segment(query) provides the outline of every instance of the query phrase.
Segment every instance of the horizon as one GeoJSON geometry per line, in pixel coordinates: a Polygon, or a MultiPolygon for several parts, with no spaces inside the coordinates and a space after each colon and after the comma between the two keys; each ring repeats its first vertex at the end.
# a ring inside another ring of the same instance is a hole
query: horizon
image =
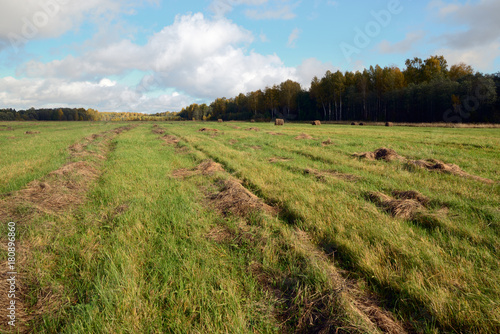
{"type": "Polygon", "coordinates": [[[493,0],[467,1],[439,1],[411,2],[394,0],[357,3],[319,0],[309,2],[266,0],[161,1],[92,1],[84,4],[69,0],[21,1],[14,3],[2,0],[3,13],[0,25],[0,84],[2,108],[27,109],[31,108],[80,107],[96,109],[102,112],[130,112],[150,114],[168,111],[176,112],[193,103],[209,103],[219,97],[231,97],[277,84],[289,79],[299,82],[306,90],[314,76],[322,77],[326,71],[360,71],[372,65],[404,67],[405,59],[416,57],[424,59],[433,55],[444,55],[449,66],[463,62],[484,73],[496,73],[500,67],[500,23],[495,17],[500,10],[500,3],[493,0]]]}

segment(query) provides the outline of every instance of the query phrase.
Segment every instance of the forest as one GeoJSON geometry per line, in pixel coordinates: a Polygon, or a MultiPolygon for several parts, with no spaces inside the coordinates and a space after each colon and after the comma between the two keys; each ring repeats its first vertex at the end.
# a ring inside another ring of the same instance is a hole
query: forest
{"type": "Polygon", "coordinates": [[[351,121],[434,122],[475,123],[500,123],[500,72],[493,74],[484,74],[476,71],[469,65],[462,63],[449,66],[444,56],[432,56],[424,60],[419,58],[407,59],[405,63],[406,68],[402,71],[396,66],[388,66],[383,68],[378,65],[356,72],[327,71],[322,78],[313,77],[309,89],[305,89],[297,82],[289,80],[265,89],[240,94],[232,98],[217,98],[209,104],[192,104],[177,112],[148,113],[102,112],[93,109],[75,108],[53,108],[39,109],[31,108],[27,110],[0,109],[0,121],[19,120],[88,121],[148,121],[155,120],[164,121],[187,120],[246,120],[267,121],[278,118],[294,121],[320,120],[325,121],[351,121]]]}
{"type": "Polygon", "coordinates": [[[402,72],[397,66],[381,67],[377,65],[361,72],[326,72],[322,78],[313,77],[309,90],[304,90],[299,83],[289,80],[277,85],[245,94],[242,93],[233,98],[218,98],[209,105],[203,104],[193,104],[183,109],[178,115],[184,119],[207,120],[221,119],[226,120],[269,120],[276,117],[292,120],[348,121],[352,120],[406,122],[500,122],[500,73],[489,75],[475,72],[472,66],[462,63],[449,66],[444,56],[432,56],[424,60],[417,58],[405,60],[406,67],[402,72]]]}

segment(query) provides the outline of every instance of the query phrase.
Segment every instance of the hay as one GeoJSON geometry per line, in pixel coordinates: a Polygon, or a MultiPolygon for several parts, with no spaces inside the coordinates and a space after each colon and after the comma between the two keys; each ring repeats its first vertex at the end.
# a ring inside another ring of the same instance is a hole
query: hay
{"type": "Polygon", "coordinates": [[[328,139],[327,140],[322,142],[322,146],[327,146],[332,145],[334,144],[332,140],[330,138],[328,139]]]}
{"type": "Polygon", "coordinates": [[[349,181],[355,181],[359,179],[357,176],[349,174],[342,173],[332,170],[324,170],[322,171],[310,168],[306,168],[303,173],[314,176],[319,180],[324,182],[329,177],[340,180],[349,181]]]}
{"type": "Polygon", "coordinates": [[[250,121],[251,123],[255,123],[255,119],[251,119],[250,121]]]}
{"type": "Polygon", "coordinates": [[[167,134],[168,135],[163,136],[162,139],[165,143],[169,145],[178,144],[180,141],[181,140],[177,137],[176,136],[167,134]]]}
{"type": "Polygon", "coordinates": [[[259,128],[251,127],[249,128],[247,128],[246,131],[256,131],[257,132],[261,130],[259,128]]]}
{"type": "Polygon", "coordinates": [[[239,142],[238,141],[237,139],[231,139],[229,142],[230,145],[233,145],[239,142]]]}
{"type": "Polygon", "coordinates": [[[387,127],[392,127],[393,125],[393,123],[391,122],[386,122],[385,125],[387,127]]]}
{"type": "Polygon", "coordinates": [[[153,133],[158,134],[160,135],[165,133],[165,130],[158,127],[154,127],[152,131],[153,133]]]}
{"type": "Polygon", "coordinates": [[[223,120],[222,119],[218,119],[218,123],[223,123],[223,120]]]}
{"type": "Polygon", "coordinates": [[[251,146],[249,147],[255,150],[260,150],[263,148],[261,146],[253,145],[255,146],[251,146]]]}
{"type": "Polygon", "coordinates": [[[354,122],[352,122],[351,125],[358,125],[354,122]]]}
{"type": "Polygon", "coordinates": [[[427,206],[429,204],[430,200],[429,198],[417,191],[411,190],[407,191],[393,191],[392,194],[395,198],[400,199],[410,199],[415,200],[422,204],[423,206],[427,206]]]}
{"type": "Polygon", "coordinates": [[[197,166],[192,169],[186,169],[184,168],[172,171],[172,176],[176,178],[183,178],[190,177],[196,175],[211,175],[217,172],[222,172],[225,170],[221,164],[217,163],[210,159],[208,159],[203,161],[197,166]]]}
{"type": "Polygon", "coordinates": [[[264,203],[260,198],[256,196],[243,186],[240,182],[241,181],[231,178],[223,182],[221,191],[211,196],[210,198],[215,207],[224,214],[229,214],[229,213],[240,216],[245,216],[252,212],[259,211],[266,212],[274,215],[278,212],[276,209],[264,203]]]}
{"type": "Polygon", "coordinates": [[[25,134],[38,134],[41,132],[39,131],[26,131],[25,134]]]}
{"type": "Polygon", "coordinates": [[[282,133],[272,132],[268,132],[268,134],[275,136],[276,135],[285,135],[282,133]]]}
{"type": "Polygon", "coordinates": [[[217,132],[220,130],[208,128],[202,128],[197,131],[202,132],[217,132]]]}
{"type": "Polygon", "coordinates": [[[297,140],[310,139],[314,139],[313,137],[307,134],[303,133],[302,133],[293,139],[297,140]]]}
{"type": "Polygon", "coordinates": [[[359,125],[362,126],[365,124],[362,122],[360,122],[359,125]]]}
{"type": "Polygon", "coordinates": [[[321,122],[318,120],[313,121],[311,124],[314,125],[321,125],[321,122]]]}
{"type": "Polygon", "coordinates": [[[275,125],[277,126],[281,126],[284,125],[284,120],[282,119],[278,119],[278,117],[275,121],[275,125]]]}
{"type": "Polygon", "coordinates": [[[360,158],[364,158],[368,160],[383,160],[387,161],[400,160],[405,160],[405,158],[396,153],[394,150],[383,147],[371,152],[355,153],[352,155],[360,158]]]}
{"type": "Polygon", "coordinates": [[[379,192],[368,192],[368,198],[373,202],[383,209],[389,213],[394,217],[411,220],[411,219],[415,218],[417,214],[425,209],[423,205],[419,201],[412,199],[394,199],[389,196],[379,192]]]}
{"type": "Polygon", "coordinates": [[[268,160],[270,163],[283,162],[294,160],[290,158],[278,157],[273,157],[268,160]]]}
{"type": "Polygon", "coordinates": [[[432,171],[436,171],[474,179],[485,183],[492,184],[495,182],[493,180],[473,175],[466,172],[461,169],[458,165],[445,163],[439,160],[433,159],[429,159],[427,160],[408,160],[409,164],[432,171]]]}

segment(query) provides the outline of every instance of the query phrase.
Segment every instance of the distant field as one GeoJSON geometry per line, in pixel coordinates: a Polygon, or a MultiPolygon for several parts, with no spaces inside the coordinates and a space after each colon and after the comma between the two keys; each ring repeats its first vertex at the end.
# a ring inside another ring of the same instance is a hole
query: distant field
{"type": "MultiPolygon", "coordinates": [[[[500,134],[499,128],[457,128],[287,124],[283,126],[260,123],[89,123],[85,122],[9,123],[0,123],[0,211],[2,248],[7,248],[7,221],[17,222],[18,310],[19,332],[54,333],[297,333],[323,332],[354,333],[407,332],[494,333],[500,331],[500,134]]],[[[6,291],[6,265],[2,262],[0,290],[6,291]]],[[[7,320],[2,313],[0,328],[8,330],[7,320]]],[[[4,293],[0,307],[4,310],[7,300],[4,293]]]]}

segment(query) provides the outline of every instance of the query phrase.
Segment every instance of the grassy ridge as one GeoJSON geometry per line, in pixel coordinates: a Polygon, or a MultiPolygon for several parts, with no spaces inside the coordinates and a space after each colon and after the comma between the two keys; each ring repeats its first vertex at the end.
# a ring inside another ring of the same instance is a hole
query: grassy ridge
{"type": "Polygon", "coordinates": [[[277,203],[284,208],[290,222],[310,232],[316,243],[328,251],[336,251],[344,267],[353,270],[372,283],[374,289],[386,297],[388,306],[394,308],[405,319],[415,316],[415,326],[451,330],[458,328],[476,332],[490,332],[498,329],[500,324],[500,311],[498,307],[500,291],[496,282],[500,277],[497,253],[500,248],[498,226],[500,194],[498,184],[490,185],[459,177],[420,170],[409,170],[401,163],[370,162],[356,160],[349,155],[355,152],[369,151],[381,146],[390,146],[399,153],[412,158],[435,158],[458,164],[470,173],[496,179],[500,161],[499,138],[496,130],[469,129],[465,131],[450,129],[364,128],[360,130],[341,126],[323,127],[319,129],[293,124],[281,129],[259,124],[262,129],[283,132],[286,136],[272,136],[266,133],[231,129],[223,125],[214,125],[225,132],[216,137],[196,132],[199,127],[172,127],[172,132],[181,135],[194,146],[226,165],[269,201],[277,203]],[[369,191],[384,191],[388,193],[393,190],[417,190],[432,198],[433,225],[423,225],[418,222],[392,218],[367,201],[365,194],[369,191]],[[361,181],[356,183],[334,180],[320,182],[300,170],[311,167],[349,172],[361,177],[361,181]],[[292,138],[303,131],[321,139],[332,138],[337,145],[323,147],[318,140],[296,141],[292,138]],[[290,162],[271,164],[266,160],[272,156],[282,156],[295,159],[290,162]],[[238,143],[228,141],[237,137],[238,143]],[[256,145],[262,149],[250,148],[256,145]]]}

